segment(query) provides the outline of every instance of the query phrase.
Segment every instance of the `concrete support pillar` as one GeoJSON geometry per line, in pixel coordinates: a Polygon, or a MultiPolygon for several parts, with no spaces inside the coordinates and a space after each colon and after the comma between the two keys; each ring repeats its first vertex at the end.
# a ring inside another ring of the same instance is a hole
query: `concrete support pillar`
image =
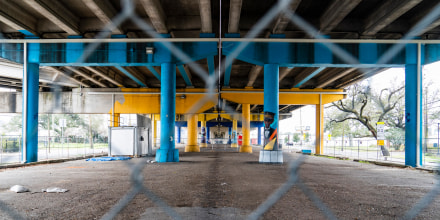
{"type": "Polygon", "coordinates": [[[236,148],[238,147],[237,140],[237,120],[234,119],[233,122],[232,127],[231,142],[231,146],[232,148],[236,148]]]}
{"type": "Polygon", "coordinates": [[[278,135],[279,107],[279,64],[264,64],[264,104],[265,126],[265,135],[264,150],[278,150],[278,135]]]}
{"type": "Polygon", "coordinates": [[[322,94],[320,94],[320,104],[317,104],[316,107],[316,132],[315,154],[321,155],[324,154],[324,124],[323,126],[324,120],[324,108],[322,104],[322,94]]]}
{"type": "Polygon", "coordinates": [[[282,150],[279,149],[278,127],[279,117],[279,64],[265,64],[264,67],[264,143],[263,150],[260,151],[259,160],[260,163],[283,163],[283,155],[282,150]]]}
{"type": "Polygon", "coordinates": [[[25,43],[24,50],[25,50],[24,57],[23,84],[23,90],[22,133],[22,163],[38,162],[38,114],[39,92],[39,52],[40,48],[39,44],[31,43],[29,44],[25,43]]]}
{"type": "Polygon", "coordinates": [[[243,142],[243,143],[239,151],[240,152],[252,153],[252,148],[250,144],[250,104],[242,104],[242,119],[243,117],[242,124],[242,130],[243,136],[242,134],[243,142]]]}
{"type": "Polygon", "coordinates": [[[408,44],[406,48],[405,83],[405,117],[406,121],[405,130],[405,165],[414,167],[422,165],[422,125],[422,74],[421,62],[423,53],[420,44],[408,44]]]}
{"type": "Polygon", "coordinates": [[[198,115],[196,114],[190,114],[187,122],[188,132],[188,139],[187,144],[185,147],[185,152],[200,152],[200,149],[197,142],[198,120],[198,115]]]}
{"type": "Polygon", "coordinates": [[[206,132],[207,134],[206,124],[206,120],[202,119],[201,124],[201,136],[202,134],[201,140],[200,147],[207,147],[207,139],[206,132]]]}
{"type": "Polygon", "coordinates": [[[161,102],[160,117],[161,127],[160,144],[160,148],[156,152],[156,162],[179,162],[179,154],[178,149],[175,149],[175,123],[176,107],[175,103],[176,95],[176,65],[171,63],[162,63],[161,66],[161,102]]]}

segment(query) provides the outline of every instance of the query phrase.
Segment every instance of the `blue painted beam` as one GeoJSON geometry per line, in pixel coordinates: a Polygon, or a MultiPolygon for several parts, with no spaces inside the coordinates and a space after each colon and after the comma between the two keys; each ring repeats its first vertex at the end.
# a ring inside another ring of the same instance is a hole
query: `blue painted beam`
{"type": "Polygon", "coordinates": [[[183,65],[179,65],[177,66],[179,70],[179,71],[181,74],[187,86],[193,86],[190,78],[183,65]]]}
{"type": "Polygon", "coordinates": [[[146,66],[151,73],[160,81],[161,79],[160,75],[153,66],[146,66]]]}
{"type": "Polygon", "coordinates": [[[321,72],[327,67],[321,67],[319,68],[306,77],[294,86],[294,88],[298,88],[305,83],[321,72]]]}
{"type": "Polygon", "coordinates": [[[209,74],[210,76],[214,75],[215,69],[214,60],[214,56],[208,56],[207,58],[208,64],[208,68],[209,74]]]}
{"type": "Polygon", "coordinates": [[[148,87],[143,83],[139,80],[139,79],[134,76],[129,72],[127,70],[120,66],[115,66],[117,69],[126,75],[131,79],[134,81],[139,85],[143,87],[148,87]]]}

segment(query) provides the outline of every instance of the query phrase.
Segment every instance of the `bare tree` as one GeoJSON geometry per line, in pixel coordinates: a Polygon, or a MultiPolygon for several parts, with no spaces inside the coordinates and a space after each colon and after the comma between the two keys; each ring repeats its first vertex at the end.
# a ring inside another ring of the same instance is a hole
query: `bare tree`
{"type": "Polygon", "coordinates": [[[336,108],[341,112],[330,119],[331,122],[343,122],[347,120],[354,120],[359,122],[366,127],[373,137],[377,138],[376,123],[379,121],[384,121],[388,126],[404,128],[403,112],[400,112],[404,95],[402,91],[405,87],[403,85],[396,88],[387,88],[383,89],[377,94],[373,92],[367,84],[359,83],[348,87],[348,98],[331,103],[331,106],[336,108]]]}

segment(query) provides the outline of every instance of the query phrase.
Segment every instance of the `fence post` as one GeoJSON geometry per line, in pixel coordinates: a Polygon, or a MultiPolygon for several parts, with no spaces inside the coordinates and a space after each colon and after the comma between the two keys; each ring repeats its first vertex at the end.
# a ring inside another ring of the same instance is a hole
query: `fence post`
{"type": "Polygon", "coordinates": [[[360,141],[358,139],[358,161],[360,158],[359,159],[360,146],[360,141]]]}

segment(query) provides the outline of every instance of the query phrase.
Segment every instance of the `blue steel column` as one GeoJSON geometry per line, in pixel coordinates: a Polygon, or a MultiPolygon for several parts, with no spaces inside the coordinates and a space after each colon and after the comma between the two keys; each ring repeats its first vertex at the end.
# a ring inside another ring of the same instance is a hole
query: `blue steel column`
{"type": "Polygon", "coordinates": [[[181,126],[178,126],[177,129],[177,143],[179,143],[180,145],[181,141],[181,126]]]}
{"type": "Polygon", "coordinates": [[[405,82],[405,117],[406,121],[405,130],[405,165],[414,167],[422,165],[422,113],[422,88],[421,59],[422,52],[421,54],[418,50],[417,44],[408,44],[406,47],[405,82]]]}
{"type": "Polygon", "coordinates": [[[259,126],[257,126],[258,134],[258,140],[257,138],[258,141],[258,145],[261,145],[261,127],[259,126]]]}
{"type": "Polygon", "coordinates": [[[264,67],[264,112],[270,112],[275,113],[274,120],[270,127],[275,129],[277,141],[273,148],[274,151],[278,150],[278,142],[279,144],[278,135],[278,122],[279,116],[278,112],[279,100],[279,64],[265,64],[264,67]]]}
{"type": "Polygon", "coordinates": [[[25,59],[23,75],[23,119],[22,123],[23,127],[22,143],[22,150],[23,154],[22,158],[22,162],[26,163],[38,161],[38,113],[39,91],[39,56],[40,44],[30,43],[25,54],[25,59]]]}
{"type": "Polygon", "coordinates": [[[160,121],[161,125],[160,146],[156,153],[156,162],[179,162],[179,154],[178,149],[175,149],[175,118],[176,108],[175,104],[176,92],[176,65],[171,63],[162,63],[161,66],[161,98],[160,121]]]}

